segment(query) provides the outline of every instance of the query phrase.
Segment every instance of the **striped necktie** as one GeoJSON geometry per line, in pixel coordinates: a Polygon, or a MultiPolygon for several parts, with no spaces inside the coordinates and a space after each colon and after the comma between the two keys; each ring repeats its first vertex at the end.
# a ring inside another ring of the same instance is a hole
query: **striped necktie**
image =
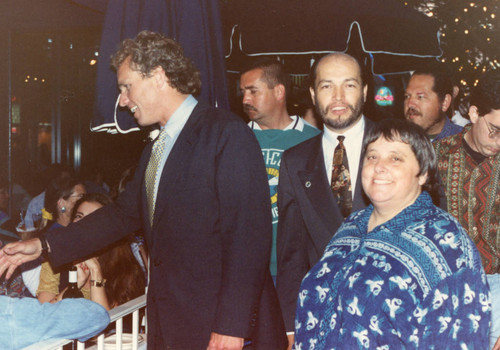
{"type": "Polygon", "coordinates": [[[146,170],[145,181],[147,200],[149,215],[149,220],[152,227],[153,222],[156,198],[156,192],[155,190],[158,184],[157,175],[159,165],[160,165],[165,148],[166,142],[168,138],[168,134],[165,129],[162,129],[152,148],[151,154],[146,170]]]}
{"type": "Polygon", "coordinates": [[[331,189],[344,217],[346,217],[351,213],[352,207],[352,196],[351,181],[347,156],[345,147],[343,143],[345,136],[341,135],[337,138],[339,142],[334,152],[332,171],[331,189]]]}

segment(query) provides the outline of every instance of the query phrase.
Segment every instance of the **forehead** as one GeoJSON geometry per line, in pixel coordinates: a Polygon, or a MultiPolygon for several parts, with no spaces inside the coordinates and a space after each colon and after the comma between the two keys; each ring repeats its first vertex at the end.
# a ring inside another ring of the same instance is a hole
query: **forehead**
{"type": "Polygon", "coordinates": [[[80,184],[78,184],[73,187],[72,192],[85,192],[85,188],[84,185],[80,184]]]}
{"type": "Polygon", "coordinates": [[[413,75],[410,80],[406,89],[406,91],[416,90],[431,91],[433,92],[434,84],[434,77],[431,75],[424,74],[426,75],[417,74],[419,75],[413,75]]]}
{"type": "Polygon", "coordinates": [[[392,135],[392,140],[389,140],[383,136],[381,136],[367,146],[367,150],[374,150],[386,153],[397,151],[402,153],[413,154],[413,150],[409,144],[402,141],[399,135],[392,135]]]}
{"type": "Polygon", "coordinates": [[[490,123],[498,128],[500,128],[500,109],[492,109],[489,113],[485,114],[484,118],[485,117],[486,117],[490,123]]]}
{"type": "Polygon", "coordinates": [[[240,83],[245,86],[248,85],[252,85],[263,84],[263,82],[261,79],[263,71],[261,68],[256,68],[242,74],[241,76],[240,83]]]}
{"type": "Polygon", "coordinates": [[[357,80],[361,82],[361,71],[359,66],[357,62],[353,59],[349,57],[341,56],[332,56],[322,59],[318,64],[316,71],[316,83],[320,80],[343,79],[341,80],[349,79],[353,79],[357,80]]]}
{"type": "Polygon", "coordinates": [[[117,75],[118,83],[120,84],[127,80],[129,80],[135,78],[140,78],[141,74],[137,71],[132,69],[131,66],[131,59],[130,57],[126,59],[125,59],[119,67],[117,71],[117,75]]]}
{"type": "Polygon", "coordinates": [[[99,203],[95,202],[91,202],[85,201],[86,202],[81,203],[77,211],[80,212],[87,214],[92,212],[102,207],[103,206],[99,203]]]}

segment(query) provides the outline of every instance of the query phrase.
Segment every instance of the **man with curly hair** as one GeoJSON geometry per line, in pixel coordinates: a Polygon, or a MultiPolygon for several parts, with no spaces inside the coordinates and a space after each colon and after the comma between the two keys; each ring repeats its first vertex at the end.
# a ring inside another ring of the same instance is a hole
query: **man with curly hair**
{"type": "Polygon", "coordinates": [[[140,228],[144,230],[150,256],[150,283],[148,289],[148,349],[242,349],[245,343],[251,343],[252,349],[286,349],[286,337],[276,294],[268,268],[271,245],[272,230],[268,187],[264,164],[258,143],[253,133],[240,118],[228,112],[214,108],[193,98],[201,89],[200,74],[176,42],[157,33],[143,31],[134,39],[126,39],[111,60],[116,71],[120,92],[119,105],[130,110],[140,126],[160,126],[161,131],[157,139],[145,148],[135,174],[115,203],[104,207],[64,230],[55,230],[43,238],[12,245],[0,254],[0,274],[9,267],[8,277],[15,265],[46,252],[53,265],[59,266],[94,252],[140,228]]]}

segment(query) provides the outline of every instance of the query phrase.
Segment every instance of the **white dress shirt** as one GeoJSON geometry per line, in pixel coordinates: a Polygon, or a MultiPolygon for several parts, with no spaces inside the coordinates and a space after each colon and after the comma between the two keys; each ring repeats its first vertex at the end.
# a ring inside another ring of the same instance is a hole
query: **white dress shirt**
{"type": "Polygon", "coordinates": [[[170,153],[178,137],[198,102],[192,95],[189,95],[178,108],[170,118],[162,129],[165,129],[168,135],[168,138],[166,142],[161,161],[158,167],[156,175],[154,193],[154,203],[156,203],[157,192],[163,169],[170,153]]]}
{"type": "Polygon", "coordinates": [[[349,171],[351,176],[352,194],[354,197],[354,190],[356,185],[358,174],[360,160],[365,127],[365,120],[363,115],[357,123],[343,134],[338,134],[332,131],[325,125],[323,134],[322,143],[326,171],[329,183],[331,183],[334,151],[338,144],[337,137],[341,135],[346,136],[343,142],[346,150],[349,167],[349,171]]]}

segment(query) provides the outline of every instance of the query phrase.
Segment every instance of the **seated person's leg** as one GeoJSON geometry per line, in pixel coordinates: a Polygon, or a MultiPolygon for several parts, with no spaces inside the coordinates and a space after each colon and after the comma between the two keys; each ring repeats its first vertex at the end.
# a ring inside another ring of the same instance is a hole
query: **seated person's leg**
{"type": "Polygon", "coordinates": [[[49,303],[41,304],[35,298],[12,298],[0,296],[0,333],[0,343],[4,349],[18,349],[45,340],[66,338],[84,341],[97,334],[107,326],[110,320],[107,311],[100,305],[91,301],[83,299],[66,299],[53,304],[49,303]]]}

